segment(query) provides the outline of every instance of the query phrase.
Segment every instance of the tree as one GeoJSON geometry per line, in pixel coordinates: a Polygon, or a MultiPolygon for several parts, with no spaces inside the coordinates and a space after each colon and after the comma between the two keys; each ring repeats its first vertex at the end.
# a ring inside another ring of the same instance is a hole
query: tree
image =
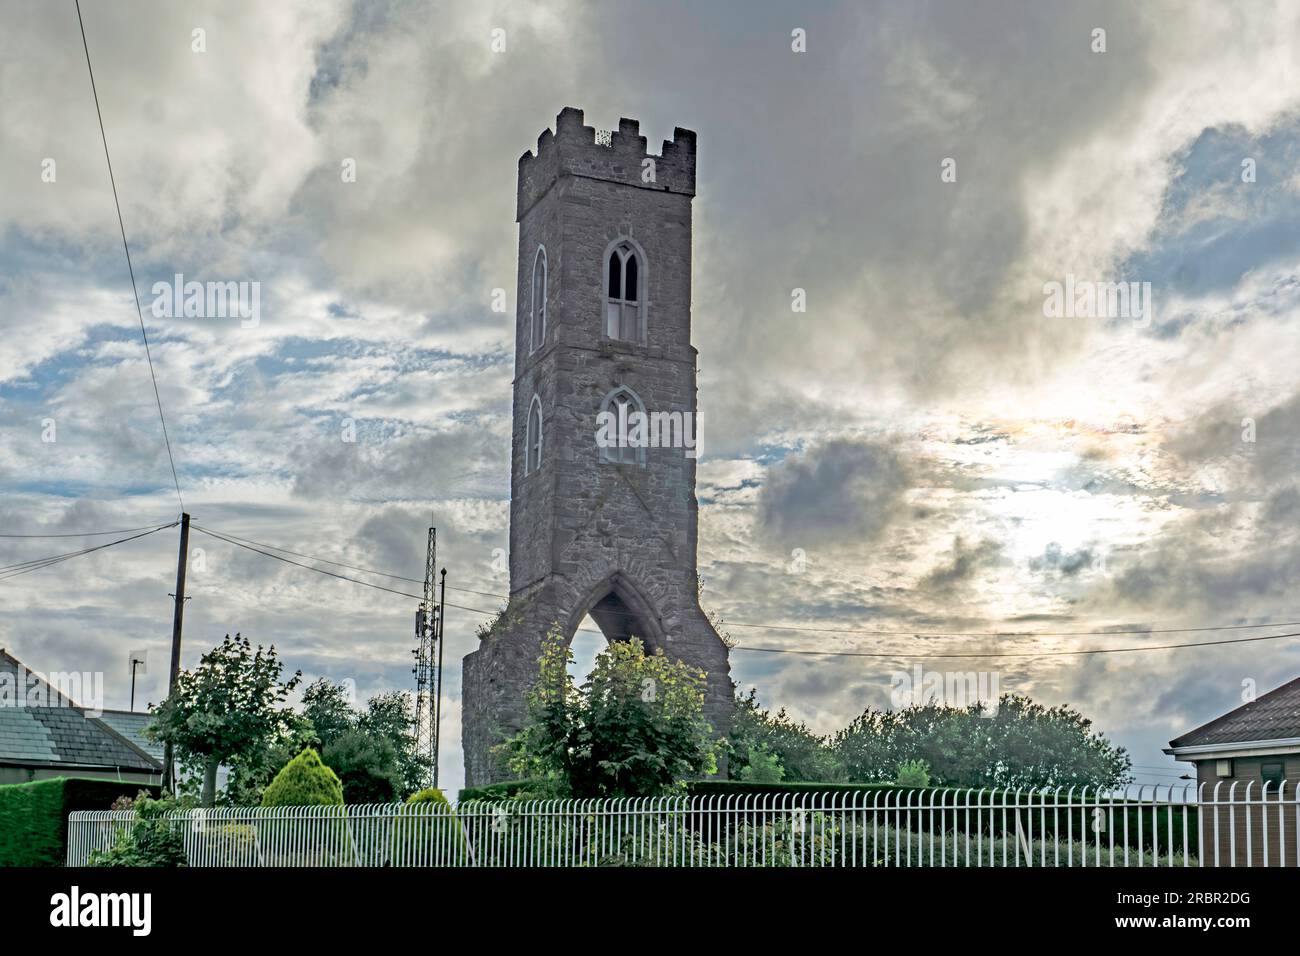
{"type": "Polygon", "coordinates": [[[217,799],[233,806],[256,806],[260,801],[262,792],[280,768],[306,747],[316,744],[316,736],[309,721],[296,713],[287,717],[287,726],[259,746],[252,746],[224,762],[229,771],[224,791],[217,799]]]}
{"type": "Polygon", "coordinates": [[[214,805],[216,771],[222,763],[242,757],[256,761],[256,755],[296,727],[294,711],[281,706],[300,679],[300,671],[286,682],[281,682],[282,665],[273,646],[265,650],[260,644],[254,652],[250,642],[237,633],[233,639],[228,634],[220,645],[203,655],[197,668],[179,673],[172,694],[154,709],[148,732],[158,741],[171,743],[183,760],[200,766],[203,778],[201,803],[205,808],[214,805]]]}
{"type": "Polygon", "coordinates": [[[345,686],[321,677],[306,688],[303,695],[303,716],[311,725],[323,759],[339,775],[348,803],[387,803],[420,790],[428,776],[429,758],[417,751],[414,730],[413,699],[408,692],[391,692],[370,697],[365,711],[359,713],[350,703],[350,694],[345,686]]]}
{"type": "Polygon", "coordinates": [[[922,760],[909,760],[899,764],[894,784],[901,787],[930,787],[929,766],[922,760]]]}
{"type": "Polygon", "coordinates": [[[578,688],[566,670],[573,657],[561,633],[554,628],[543,641],[537,681],[528,698],[528,725],[502,746],[512,772],[549,779],[561,794],[578,797],[653,796],[679,790],[682,780],[715,772],[716,760],[712,731],[703,715],[705,675],[659,652],[648,656],[640,639],[612,642],[597,656],[592,675],[578,688]]]}
{"type": "Polygon", "coordinates": [[[320,744],[325,746],[356,726],[356,713],[352,706],[348,689],[344,684],[335,683],[323,677],[314,681],[304,689],[302,700],[302,716],[309,721],[320,744]]]}
{"type": "Polygon", "coordinates": [[[389,692],[371,697],[367,702],[366,711],[359,716],[357,723],[358,730],[372,739],[390,742],[394,749],[390,775],[395,787],[393,798],[398,799],[418,791],[425,785],[431,765],[428,755],[420,753],[417,748],[413,695],[408,692],[389,692]]]}
{"type": "Polygon", "coordinates": [[[814,733],[802,722],[797,723],[782,709],[775,714],[763,709],[757,699],[757,690],[751,689],[745,697],[737,693],[728,740],[728,774],[733,779],[773,782],[780,780],[804,782],[835,782],[843,779],[843,772],[828,739],[814,733]],[[782,774],[772,779],[772,758],[777,762],[782,774]]]}
{"type": "Polygon", "coordinates": [[[733,774],[733,778],[752,783],[779,783],[784,779],[785,771],[778,756],[769,751],[766,743],[748,747],[746,754],[746,764],[733,774]]]}
{"type": "Polygon", "coordinates": [[[344,732],[323,749],[322,758],[339,775],[346,801],[351,804],[368,803],[392,803],[406,790],[401,778],[397,748],[392,741],[353,729],[344,732]]]}
{"type": "Polygon", "coordinates": [[[1021,695],[1002,695],[994,713],[977,703],[965,708],[946,707],[933,703],[891,712],[868,709],[834,738],[834,745],[850,779],[855,782],[893,781],[901,765],[921,759],[928,765],[931,782],[937,785],[1009,788],[1024,787],[1087,786],[1104,789],[1118,786],[1131,780],[1131,760],[1127,752],[1091,730],[1091,721],[1066,705],[1049,709],[1021,695]]]}

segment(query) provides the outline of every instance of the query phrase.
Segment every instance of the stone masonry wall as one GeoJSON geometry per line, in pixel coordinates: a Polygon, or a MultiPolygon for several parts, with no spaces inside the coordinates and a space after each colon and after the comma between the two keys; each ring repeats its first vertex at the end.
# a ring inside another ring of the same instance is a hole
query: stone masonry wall
{"type": "Polygon", "coordinates": [[[525,696],[534,679],[541,639],[554,622],[570,637],[584,616],[600,601],[602,612],[592,614],[607,634],[630,633],[709,674],[706,710],[717,733],[725,732],[733,694],[726,648],[699,606],[696,588],[697,509],[694,460],[680,448],[647,448],[643,465],[602,462],[596,442],[597,417],[603,398],[619,385],[633,389],[648,411],[696,412],[696,353],[690,342],[691,202],[694,192],[695,134],[679,129],[655,160],[655,182],[642,182],[645,143],[634,121],[622,120],[610,147],[600,146],[578,110],[566,109],[539,141],[537,157],[526,153],[519,163],[519,260],[510,543],[511,600],[506,613],[479,648],[465,658],[463,735],[469,786],[503,778],[488,749],[523,725],[525,696]],[[646,319],[645,342],[612,341],[603,334],[604,262],[613,241],[631,239],[643,253],[641,283],[646,319]],[[532,269],[539,244],[546,248],[548,268],[548,327],[541,347],[529,351],[532,269]],[[534,394],[540,399],[543,419],[542,468],[524,476],[525,420],[534,394]]]}

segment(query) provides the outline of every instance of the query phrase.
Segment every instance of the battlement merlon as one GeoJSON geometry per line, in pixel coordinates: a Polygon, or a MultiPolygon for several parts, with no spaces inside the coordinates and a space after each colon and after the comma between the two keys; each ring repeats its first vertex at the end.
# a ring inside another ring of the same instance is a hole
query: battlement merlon
{"type": "Polygon", "coordinates": [[[612,132],[609,146],[597,144],[593,127],[585,126],[583,110],[567,107],[557,116],[554,134],[549,128],[539,135],[536,152],[524,152],[519,161],[517,220],[521,218],[556,180],[566,175],[583,176],[636,187],[695,196],[696,135],[694,131],[676,127],[672,141],[664,140],[660,156],[647,153],[645,137],[639,135],[639,121],[621,117],[618,130],[612,132]],[[647,182],[644,172],[646,158],[653,161],[654,179],[647,182]]]}

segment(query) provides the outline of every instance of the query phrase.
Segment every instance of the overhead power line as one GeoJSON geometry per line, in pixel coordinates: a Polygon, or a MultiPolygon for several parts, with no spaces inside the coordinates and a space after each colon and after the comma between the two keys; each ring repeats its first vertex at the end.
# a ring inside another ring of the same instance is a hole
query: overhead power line
{"type": "MultiPolygon", "coordinates": [[[[871,652],[737,646],[732,650],[798,655],[898,659],[902,657],[941,658],[974,658],[979,659],[1017,657],[1070,656],[1214,646],[1276,640],[1300,636],[1300,632],[1210,641],[1157,645],[1145,645],[1117,648],[1102,648],[1067,650],[1036,650],[1002,653],[871,652]]],[[[309,565],[239,541],[231,537],[193,524],[195,530],[231,544],[304,569],[385,592],[422,601],[424,596],[402,591],[309,565]]],[[[490,616],[498,612],[448,603],[444,606],[490,616]]],[[[895,636],[924,636],[895,631],[895,636]]],[[[1242,625],[1282,627],[1296,624],[1275,624],[1271,625],[1242,625]]],[[[986,634],[979,636],[994,637],[1011,635],[986,634]]],[[[1051,636],[1047,635],[1020,634],[1015,636],[1051,636]]],[[[1098,636],[1118,632],[1099,632],[1098,636]]]]}
{"type": "MultiPolygon", "coordinates": [[[[15,568],[42,563],[66,557],[75,556],[89,550],[93,550],[93,548],[79,549],[74,551],[18,562],[8,565],[0,566],[0,572],[15,568]]],[[[150,533],[168,527],[174,526],[177,522],[173,522],[144,528],[128,529],[134,531],[150,533]]],[[[105,547],[119,542],[111,542],[105,547]]],[[[124,534],[129,532],[123,531],[124,534]]]]}
{"type": "MultiPolygon", "coordinates": [[[[234,541],[304,558],[333,566],[422,585],[424,580],[389,572],[346,563],[316,555],[258,541],[224,531],[216,532],[212,529],[208,530],[213,533],[218,533],[234,541]]],[[[448,590],[507,600],[509,595],[492,592],[481,591],[447,585],[448,590]]]]}
{"type": "Polygon", "coordinates": [[[75,538],[121,534],[128,534],[134,532],[146,530],[158,530],[165,527],[174,526],[175,522],[168,523],[151,526],[144,526],[135,528],[97,531],[37,534],[29,533],[0,533],[0,538],[13,539],[38,539],[75,538]]]}
{"type": "Polygon", "coordinates": [[[347,581],[389,593],[422,601],[424,596],[395,589],[306,564],[240,541],[234,538],[192,523],[193,530],[236,546],[288,564],[338,579],[347,581]]]}
{"type": "MultiPolygon", "coordinates": [[[[1246,630],[1266,628],[1300,627],[1300,621],[1244,624],[1202,625],[1183,627],[1153,627],[1131,626],[1107,629],[1058,631],[922,631],[914,630],[824,627],[801,625],[758,623],[724,620],[720,624],[727,628],[735,627],[782,631],[869,636],[999,638],[1032,637],[1115,636],[1147,634],[1187,633],[1246,630]]],[[[196,529],[249,545],[293,555],[322,563],[417,584],[424,584],[421,580],[331,559],[212,529],[203,529],[194,524],[196,529]]],[[[504,600],[510,598],[506,594],[454,587],[449,584],[446,589],[504,600]]],[[[604,613],[635,617],[636,615],[610,609],[604,613]]],[[[366,586],[380,587],[363,581],[355,581],[366,586]]],[[[478,611],[489,615],[496,612],[478,611]]],[[[406,592],[391,591],[409,596],[406,592]]]]}
{"type": "Polygon", "coordinates": [[[423,580],[346,563],[258,541],[226,532],[217,532],[211,529],[206,530],[194,525],[197,530],[205,530],[205,533],[215,534],[219,533],[226,538],[239,542],[305,558],[334,566],[423,585],[423,580]]]}
{"type": "Polygon", "coordinates": [[[980,632],[940,631],[934,632],[918,631],[829,628],[794,625],[732,622],[723,620],[724,627],[740,627],[790,631],[868,636],[1001,638],[1032,637],[1114,636],[1144,634],[1185,633],[1255,629],[1271,627],[1300,627],[1300,621],[1261,624],[1209,625],[1169,628],[1152,628],[1138,627],[1122,629],[1058,631],[986,631],[980,632]]]}
{"type": "MultiPolygon", "coordinates": [[[[1300,621],[1263,624],[1208,625],[1178,628],[1141,628],[1083,631],[930,632],[844,628],[829,628],[723,621],[724,627],[748,627],[773,630],[872,636],[1001,638],[1014,637],[1055,637],[1207,632],[1300,626],[1300,621]]],[[[405,576],[338,561],[228,533],[205,528],[195,524],[194,529],[227,542],[278,560],[286,560],[281,556],[258,549],[269,549],[348,569],[414,583],[424,583],[405,576]]],[[[296,562],[285,562],[354,583],[421,601],[422,596],[326,571],[296,562]]],[[[865,656],[865,652],[836,652],[790,649],[790,653],[813,654],[833,654],[865,656]]],[[[448,589],[503,599],[509,598],[503,594],[448,586],[448,589]]],[[[449,607],[490,616],[496,612],[448,603],[449,607]]],[[[787,652],[779,648],[739,647],[746,651],[773,653],[787,652]]],[[[22,535],[0,534],[0,537],[75,537],[79,534],[49,535],[22,535]]],[[[136,528],[113,532],[85,532],[84,536],[147,530],[136,528]]],[[[150,531],[175,526],[171,524],[149,527],[150,531]]]]}
{"type": "Polygon", "coordinates": [[[55,564],[141,538],[167,528],[175,527],[178,522],[158,526],[127,537],[82,549],[30,560],[0,567],[0,581],[45,568],[55,564]]]}
{"type": "Polygon", "coordinates": [[[1064,650],[1038,650],[996,653],[981,653],[879,652],[820,650],[740,646],[732,649],[752,652],[815,656],[853,657],[895,659],[906,657],[941,659],[948,658],[971,658],[975,659],[1068,656],[1120,653],[1216,646],[1278,640],[1287,638],[1300,637],[1300,631],[1285,634],[1226,639],[1211,641],[1123,647],[1064,650]]]}
{"type": "Polygon", "coordinates": [[[132,293],[143,340],[173,480],[181,512],[185,511],[159,390],[141,307],[119,200],[101,111],[79,1],[76,0],[76,7],[90,81],[117,215],[132,288],[132,293]]]}
{"type": "MultiPolygon", "coordinates": [[[[190,525],[194,530],[233,545],[291,565],[334,578],[419,601],[423,601],[423,596],[387,587],[299,562],[260,548],[245,544],[234,538],[197,525],[190,525]]],[[[496,615],[496,611],[475,608],[442,601],[442,606],[489,616],[496,615]]],[[[582,628],[578,630],[590,633],[603,633],[595,630],[582,628]]]]}

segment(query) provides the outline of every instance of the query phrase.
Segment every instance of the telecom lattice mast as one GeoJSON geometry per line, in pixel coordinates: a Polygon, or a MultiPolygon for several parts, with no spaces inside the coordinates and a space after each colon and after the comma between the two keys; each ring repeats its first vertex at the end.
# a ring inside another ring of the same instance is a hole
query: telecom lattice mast
{"type": "Polygon", "coordinates": [[[440,667],[435,652],[435,645],[440,640],[439,622],[442,607],[435,599],[434,577],[436,564],[436,528],[429,527],[423,600],[416,614],[416,647],[413,653],[417,662],[413,670],[416,676],[416,717],[415,736],[418,753],[429,759],[428,785],[437,786],[437,719],[440,667]]]}

